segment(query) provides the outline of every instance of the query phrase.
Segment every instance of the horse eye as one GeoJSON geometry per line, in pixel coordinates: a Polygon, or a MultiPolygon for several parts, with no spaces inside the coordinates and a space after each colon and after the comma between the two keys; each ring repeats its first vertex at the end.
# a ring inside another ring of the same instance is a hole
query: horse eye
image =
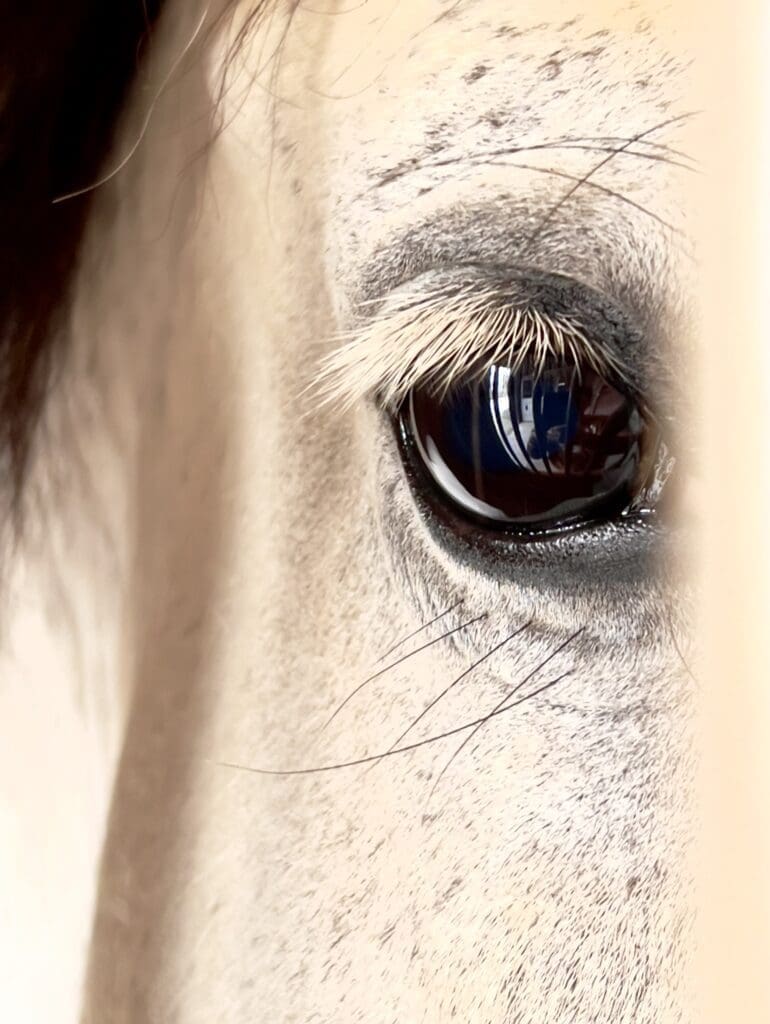
{"type": "Polygon", "coordinates": [[[608,520],[639,507],[655,467],[659,444],[657,431],[634,398],[591,368],[555,358],[536,368],[529,363],[515,369],[496,364],[480,378],[463,384],[441,398],[428,388],[413,388],[399,412],[402,438],[444,504],[480,526],[507,530],[522,539],[608,520]]]}

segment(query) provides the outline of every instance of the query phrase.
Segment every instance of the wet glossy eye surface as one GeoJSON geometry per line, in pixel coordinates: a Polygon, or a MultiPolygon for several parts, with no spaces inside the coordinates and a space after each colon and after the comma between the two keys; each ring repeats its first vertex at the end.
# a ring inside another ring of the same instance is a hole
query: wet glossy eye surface
{"type": "Polygon", "coordinates": [[[594,370],[569,361],[552,359],[536,369],[529,363],[515,370],[502,365],[490,367],[480,379],[461,385],[443,397],[426,388],[412,390],[399,412],[402,437],[438,496],[462,517],[489,529],[503,529],[524,539],[612,519],[628,511],[642,498],[655,468],[659,435],[633,398],[594,370]]]}

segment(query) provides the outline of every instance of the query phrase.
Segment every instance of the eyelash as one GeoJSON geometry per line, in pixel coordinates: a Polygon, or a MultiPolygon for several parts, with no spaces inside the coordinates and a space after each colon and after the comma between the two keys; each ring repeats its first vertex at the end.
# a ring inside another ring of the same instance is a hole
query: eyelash
{"type": "Polygon", "coordinates": [[[535,269],[508,270],[480,265],[439,269],[406,283],[391,293],[324,363],[321,374],[322,401],[348,406],[368,394],[392,418],[412,487],[429,515],[439,515],[456,533],[502,535],[517,542],[543,540],[612,520],[650,521],[673,465],[639,369],[627,361],[633,351],[637,364],[647,348],[630,315],[581,282],[535,269]],[[474,416],[464,408],[475,393],[474,416]],[[470,454],[470,435],[476,430],[475,450],[470,454]],[[522,379],[530,389],[529,399],[523,398],[522,379]]]}
{"type": "Polygon", "coordinates": [[[432,270],[399,286],[383,300],[364,303],[352,327],[337,337],[331,353],[323,360],[310,386],[320,402],[348,409],[373,394],[385,409],[395,410],[414,386],[429,386],[445,394],[455,383],[499,363],[514,368],[527,358],[542,362],[545,358],[568,356],[639,391],[637,375],[626,359],[627,351],[640,351],[642,341],[630,318],[602,295],[572,279],[530,268],[507,269],[482,264],[432,270]]]}

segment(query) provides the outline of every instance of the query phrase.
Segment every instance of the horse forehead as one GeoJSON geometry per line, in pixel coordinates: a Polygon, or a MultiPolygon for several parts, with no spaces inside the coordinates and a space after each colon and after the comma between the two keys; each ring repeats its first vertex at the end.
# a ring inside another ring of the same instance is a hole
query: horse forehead
{"type": "MultiPolygon", "coordinates": [[[[634,135],[650,132],[648,158],[657,146],[684,146],[689,36],[666,6],[652,3],[583,5],[574,0],[511,4],[493,0],[421,0],[407,5],[390,0],[371,0],[331,16],[299,6],[285,35],[281,26],[275,48],[258,31],[251,41],[255,54],[242,62],[247,74],[264,67],[266,92],[281,99],[269,128],[295,155],[298,189],[319,199],[330,278],[340,284],[342,305],[366,288],[367,264],[389,243],[439,214],[486,202],[493,222],[482,229],[511,236],[510,222],[551,206],[570,186],[569,176],[581,177],[604,157],[589,147],[621,146],[634,135]],[[501,197],[505,203],[506,225],[499,216],[501,197]],[[571,148],[558,146],[566,140],[579,143],[571,148]]],[[[684,225],[687,176],[661,161],[641,158],[636,152],[608,162],[597,177],[564,207],[567,221],[583,203],[596,206],[604,188],[628,194],[631,202],[603,201],[602,225],[631,219],[633,205],[654,211],[654,216],[635,216],[628,248],[649,253],[649,264],[664,257],[655,220],[684,225]]],[[[266,124],[261,103],[242,104],[242,90],[234,88],[234,119],[254,117],[250,134],[264,133],[266,124]]],[[[579,252],[575,236],[586,227],[574,215],[575,228],[559,242],[562,252],[579,252]]],[[[472,225],[465,223],[454,228],[464,247],[473,239],[472,225]]],[[[658,265],[647,276],[660,280],[676,277],[658,265]]],[[[476,255],[515,259],[516,253],[497,254],[490,245],[476,255]]]]}
{"type": "Polygon", "coordinates": [[[519,143],[544,132],[551,138],[590,129],[620,136],[671,108],[673,82],[687,66],[687,36],[665,13],[645,4],[614,11],[599,3],[589,12],[574,0],[559,0],[511,5],[494,0],[465,0],[459,3],[423,0],[404,9],[392,0],[375,0],[336,18],[313,51],[311,88],[325,131],[334,133],[335,145],[345,153],[347,180],[360,171],[381,185],[395,180],[400,160],[463,145],[470,152],[478,141],[499,141],[512,134],[519,143]]]}
{"type": "MultiPolygon", "coordinates": [[[[347,180],[352,181],[361,163],[369,173],[385,173],[400,156],[419,144],[434,153],[439,142],[472,144],[471,127],[496,128],[502,120],[521,140],[536,131],[572,133],[591,126],[624,133],[633,124],[672,107],[672,82],[689,66],[693,35],[676,14],[684,8],[645,0],[629,4],[595,3],[588,9],[577,0],[548,0],[510,4],[500,0],[371,0],[343,9],[329,0],[326,8],[297,6],[285,20],[267,20],[242,38],[245,47],[235,69],[245,88],[256,83],[272,108],[271,127],[279,130],[282,122],[302,132],[305,151],[319,156],[308,143],[320,123],[324,143],[336,131],[335,144],[345,151],[347,180]]],[[[244,89],[233,88],[223,96],[227,125],[251,110],[262,116],[261,104],[244,104],[244,89]]],[[[232,38],[215,51],[215,58],[232,57],[232,38]]],[[[254,0],[242,0],[243,13],[246,17],[254,0]]]]}

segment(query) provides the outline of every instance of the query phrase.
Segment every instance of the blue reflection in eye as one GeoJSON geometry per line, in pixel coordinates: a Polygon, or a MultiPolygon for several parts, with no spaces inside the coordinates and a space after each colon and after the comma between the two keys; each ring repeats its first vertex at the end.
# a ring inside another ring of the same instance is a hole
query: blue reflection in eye
{"type": "Polygon", "coordinates": [[[406,406],[405,430],[412,436],[421,461],[437,487],[455,505],[487,523],[520,528],[524,532],[608,516],[627,506],[642,491],[654,463],[657,443],[634,399],[590,368],[566,361],[549,360],[542,366],[525,365],[515,370],[503,365],[492,366],[480,380],[468,380],[442,399],[427,389],[413,389],[406,406]]]}
{"type": "Polygon", "coordinates": [[[532,391],[532,398],[534,429],[528,450],[532,458],[543,459],[554,455],[571,441],[575,434],[578,418],[577,408],[572,398],[572,389],[562,380],[538,379],[532,391]]]}
{"type": "Polygon", "coordinates": [[[469,386],[451,396],[446,402],[443,410],[445,435],[455,457],[467,467],[472,468],[479,464],[492,473],[511,470],[511,456],[501,442],[495,423],[489,398],[488,380],[484,379],[478,386],[469,386]]]}
{"type": "Polygon", "coordinates": [[[469,467],[481,467],[488,472],[504,472],[515,468],[549,473],[551,460],[569,446],[576,434],[580,412],[572,394],[576,376],[575,368],[551,367],[538,376],[531,372],[514,373],[503,367],[495,367],[480,381],[465,387],[448,398],[443,407],[443,430],[456,458],[469,467]]]}

